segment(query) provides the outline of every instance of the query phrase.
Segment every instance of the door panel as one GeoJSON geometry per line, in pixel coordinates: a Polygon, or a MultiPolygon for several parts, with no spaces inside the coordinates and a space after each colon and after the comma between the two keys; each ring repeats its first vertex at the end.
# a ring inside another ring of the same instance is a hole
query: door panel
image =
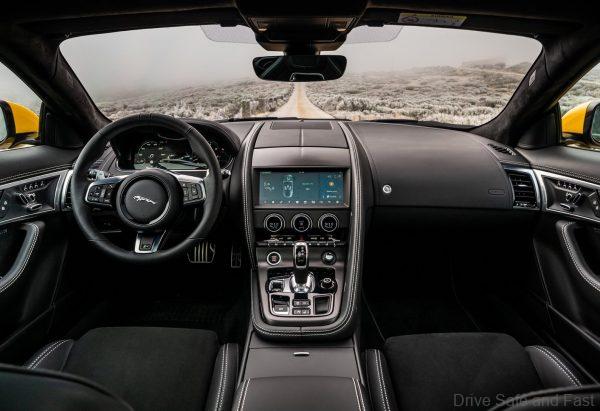
{"type": "MultiPolygon", "coordinates": [[[[6,238],[2,241],[8,242],[11,250],[15,248],[15,244],[20,244],[17,251],[14,255],[8,254],[2,256],[4,265],[11,260],[10,268],[0,275],[0,308],[3,313],[6,313],[8,306],[15,306],[10,297],[16,295],[27,276],[29,267],[33,265],[39,252],[40,245],[44,232],[44,222],[32,221],[20,225],[16,231],[10,234],[5,234],[6,238]]],[[[2,319],[3,323],[8,319],[4,314],[2,319]]]]}
{"type": "Polygon", "coordinates": [[[600,197],[600,153],[565,147],[552,147],[545,149],[520,151],[532,164],[541,190],[542,204],[542,213],[534,238],[538,265],[546,290],[546,308],[551,321],[550,328],[545,330],[552,339],[596,378],[600,379],[600,197]]]}
{"type": "Polygon", "coordinates": [[[54,308],[54,300],[68,243],[66,225],[68,221],[64,208],[65,191],[69,169],[76,158],[76,152],[41,146],[28,148],[0,151],[0,313],[0,362],[19,363],[47,341],[54,308]]]}

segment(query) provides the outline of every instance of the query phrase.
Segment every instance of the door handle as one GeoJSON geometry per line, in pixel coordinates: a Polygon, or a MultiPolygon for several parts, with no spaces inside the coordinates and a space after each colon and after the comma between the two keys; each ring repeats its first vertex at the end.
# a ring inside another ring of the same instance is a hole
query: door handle
{"type": "Polygon", "coordinates": [[[4,293],[7,290],[19,279],[27,267],[36,250],[39,246],[44,227],[44,223],[35,221],[37,222],[28,222],[23,224],[18,228],[26,233],[21,247],[11,267],[6,274],[0,275],[0,294],[4,293]]]}
{"type": "Polygon", "coordinates": [[[574,233],[580,226],[576,222],[568,221],[558,221],[556,225],[559,241],[567,259],[570,269],[577,274],[576,278],[580,279],[579,283],[586,285],[586,289],[590,290],[590,287],[600,297],[600,277],[596,275],[588,264],[583,253],[576,240],[574,233]]]}

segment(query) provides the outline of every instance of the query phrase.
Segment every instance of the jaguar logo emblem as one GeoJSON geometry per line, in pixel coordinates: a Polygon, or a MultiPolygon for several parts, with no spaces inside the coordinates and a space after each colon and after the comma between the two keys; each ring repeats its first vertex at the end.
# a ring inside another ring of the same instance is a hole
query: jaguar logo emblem
{"type": "Polygon", "coordinates": [[[144,201],[148,203],[150,203],[154,205],[156,204],[156,201],[154,201],[146,197],[138,195],[133,196],[133,198],[138,202],[144,201]]]}

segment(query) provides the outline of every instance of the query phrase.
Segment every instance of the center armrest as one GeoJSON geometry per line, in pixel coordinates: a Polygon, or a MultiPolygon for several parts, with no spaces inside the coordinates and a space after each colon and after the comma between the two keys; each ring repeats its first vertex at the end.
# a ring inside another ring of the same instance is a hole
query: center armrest
{"type": "Polygon", "coordinates": [[[368,398],[360,382],[356,379],[343,377],[317,377],[299,376],[297,377],[271,377],[247,379],[239,386],[235,397],[233,410],[240,411],[304,411],[308,410],[315,411],[347,411],[351,410],[366,411],[371,409],[368,398]]]}

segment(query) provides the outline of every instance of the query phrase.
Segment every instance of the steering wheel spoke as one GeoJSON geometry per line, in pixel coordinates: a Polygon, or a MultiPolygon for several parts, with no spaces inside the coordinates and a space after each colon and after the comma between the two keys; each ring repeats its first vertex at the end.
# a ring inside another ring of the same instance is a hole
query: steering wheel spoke
{"type": "Polygon", "coordinates": [[[114,176],[95,180],[89,185],[85,195],[85,202],[89,205],[101,208],[114,208],[114,200],[119,184],[126,176],[114,176]]]}
{"type": "Polygon", "coordinates": [[[207,196],[206,191],[205,183],[203,178],[179,174],[174,174],[179,182],[182,188],[183,192],[183,205],[187,207],[188,206],[197,206],[205,202],[207,196]]]}
{"type": "Polygon", "coordinates": [[[165,235],[166,231],[162,230],[163,231],[149,232],[140,231],[136,234],[136,238],[134,248],[134,252],[137,254],[151,254],[157,252],[165,235]]]}

